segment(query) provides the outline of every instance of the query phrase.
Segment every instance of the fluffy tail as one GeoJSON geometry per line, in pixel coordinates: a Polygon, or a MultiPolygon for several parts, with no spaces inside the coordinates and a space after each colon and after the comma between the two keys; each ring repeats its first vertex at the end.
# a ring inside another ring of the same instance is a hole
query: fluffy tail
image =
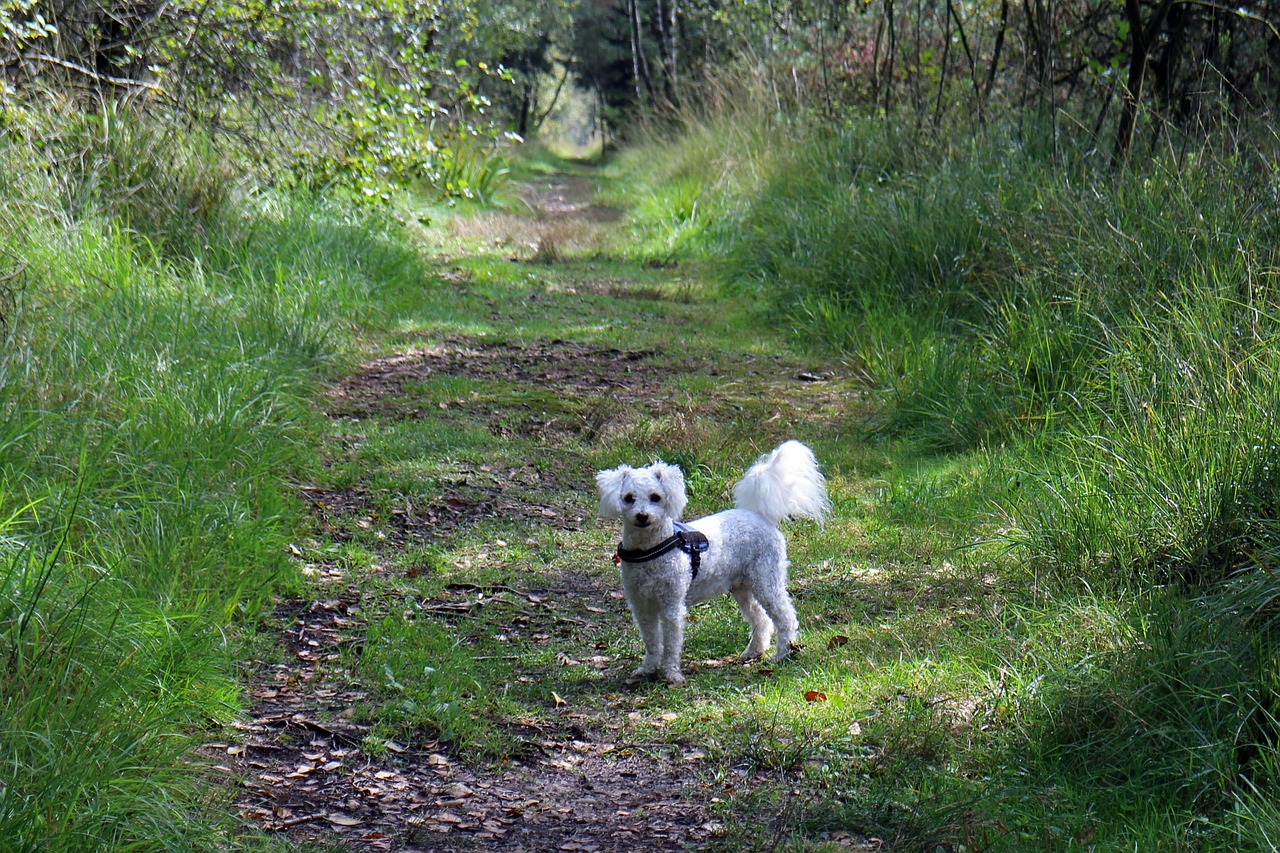
{"type": "Polygon", "coordinates": [[[788,517],[804,516],[822,523],[830,506],[824,477],[810,448],[796,440],[789,440],[762,457],[750,468],[733,490],[737,507],[755,511],[775,526],[788,517]]]}

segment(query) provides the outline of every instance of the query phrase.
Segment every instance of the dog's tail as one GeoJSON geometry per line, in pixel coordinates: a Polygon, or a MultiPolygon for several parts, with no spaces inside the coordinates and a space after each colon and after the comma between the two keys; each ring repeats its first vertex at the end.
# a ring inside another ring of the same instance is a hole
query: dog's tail
{"type": "Polygon", "coordinates": [[[830,507],[825,479],[810,448],[796,440],[789,440],[762,457],[750,468],[733,490],[737,507],[756,512],[775,526],[788,517],[804,516],[822,523],[830,507]]]}

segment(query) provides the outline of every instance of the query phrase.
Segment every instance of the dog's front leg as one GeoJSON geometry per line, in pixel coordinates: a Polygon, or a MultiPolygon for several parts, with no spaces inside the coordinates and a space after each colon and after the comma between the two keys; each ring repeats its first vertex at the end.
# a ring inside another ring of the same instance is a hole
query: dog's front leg
{"type": "Polygon", "coordinates": [[[662,664],[664,645],[663,633],[657,608],[651,605],[647,607],[634,603],[631,609],[645,648],[644,656],[641,664],[632,674],[631,678],[638,678],[650,675],[658,671],[662,664]]]}
{"type": "Polygon", "coordinates": [[[660,669],[663,653],[663,640],[659,617],[659,602],[642,582],[642,576],[625,565],[622,572],[622,581],[627,603],[641,636],[645,651],[641,665],[632,673],[631,678],[636,679],[653,674],[660,669]]]}
{"type": "Polygon", "coordinates": [[[663,639],[662,672],[666,681],[673,685],[683,685],[686,680],[681,671],[681,663],[684,629],[686,617],[686,608],[682,600],[663,608],[660,617],[663,639]]]}

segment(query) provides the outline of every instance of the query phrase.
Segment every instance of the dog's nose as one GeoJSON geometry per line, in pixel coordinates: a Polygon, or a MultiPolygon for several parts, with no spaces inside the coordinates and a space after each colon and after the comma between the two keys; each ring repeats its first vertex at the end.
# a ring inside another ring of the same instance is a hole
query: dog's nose
{"type": "Polygon", "coordinates": [[[650,516],[646,513],[637,513],[634,518],[636,525],[642,527],[647,526],[650,520],[650,516]]]}

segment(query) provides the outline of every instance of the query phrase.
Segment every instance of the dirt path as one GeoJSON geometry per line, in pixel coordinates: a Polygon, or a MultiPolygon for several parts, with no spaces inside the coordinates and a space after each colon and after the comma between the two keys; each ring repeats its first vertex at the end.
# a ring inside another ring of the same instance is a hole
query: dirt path
{"type": "MultiPolygon", "coordinates": [[[[590,673],[596,685],[592,701],[575,705],[560,699],[542,715],[506,722],[523,747],[504,761],[472,762],[427,733],[397,742],[354,712],[370,695],[351,668],[369,622],[387,607],[367,592],[368,570],[298,552],[310,581],[307,593],[280,602],[273,617],[287,651],[277,662],[251,662],[249,715],[224,742],[206,744],[206,754],[239,785],[238,808],[247,822],[289,839],[323,841],[350,850],[432,851],[459,850],[527,851],[684,850],[705,847],[725,834],[714,804],[753,783],[750,767],[708,768],[698,746],[656,735],[664,720],[641,714],[646,699],[623,687],[620,676],[630,665],[609,654],[607,641],[595,642],[598,653],[577,659],[557,650],[556,665],[590,673]]],[[[736,364],[702,362],[696,369],[726,376],[722,395],[700,402],[663,400],[659,389],[677,371],[651,349],[543,339],[519,343],[459,334],[424,334],[419,342],[371,362],[329,390],[328,415],[355,428],[367,419],[436,419],[445,426],[484,423],[491,434],[552,444],[593,439],[640,417],[683,417],[691,407],[731,414],[773,392],[800,417],[827,417],[831,401],[817,376],[767,358],[744,357],[736,364]],[[422,398],[420,387],[441,377],[558,389],[562,395],[606,400],[579,417],[557,417],[532,406],[497,403],[479,392],[440,404],[422,398]]],[[[554,468],[533,461],[455,471],[456,487],[380,515],[377,546],[388,552],[439,541],[492,519],[528,519],[534,527],[569,532],[591,523],[593,497],[554,468]]],[[[500,627],[552,646],[566,637],[604,637],[629,629],[620,595],[607,575],[564,572],[515,584],[447,583],[434,598],[415,601],[420,612],[464,631],[479,609],[501,613],[500,627]]],[[[472,226],[495,231],[524,256],[516,262],[553,263],[563,246],[589,240],[594,229],[614,226],[621,213],[591,204],[591,181],[565,176],[527,189],[532,216],[497,215],[472,226]]],[[[321,535],[341,542],[350,524],[375,518],[376,488],[359,481],[352,486],[306,489],[321,535]]]]}
{"type": "Polygon", "coordinates": [[[503,851],[684,850],[714,838],[721,828],[707,815],[699,793],[707,789],[686,757],[669,753],[665,745],[617,741],[581,715],[567,714],[547,722],[527,721],[524,733],[529,753],[501,763],[474,766],[451,756],[447,747],[431,739],[405,744],[373,738],[370,726],[345,721],[344,712],[366,696],[333,664],[360,624],[359,591],[353,588],[349,596],[319,600],[297,598],[282,602],[277,614],[294,655],[253,685],[252,719],[237,727],[244,737],[233,744],[207,745],[222,767],[244,777],[239,806],[243,817],[290,838],[328,840],[353,850],[488,850],[503,851]]]}

